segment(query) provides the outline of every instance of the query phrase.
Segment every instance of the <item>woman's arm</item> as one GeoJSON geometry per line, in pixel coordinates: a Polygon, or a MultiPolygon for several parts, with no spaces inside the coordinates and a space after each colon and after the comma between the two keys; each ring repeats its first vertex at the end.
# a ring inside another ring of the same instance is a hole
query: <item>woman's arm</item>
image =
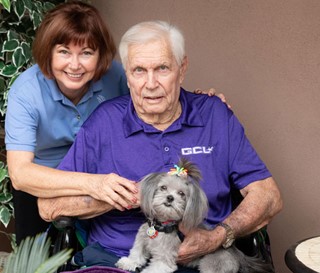
{"type": "Polygon", "coordinates": [[[91,174],[63,171],[43,166],[33,163],[34,155],[32,152],[20,151],[7,151],[7,158],[8,168],[10,178],[15,189],[24,191],[38,197],[45,198],[50,198],[68,196],[82,196],[87,195],[92,197],[97,200],[105,202],[118,209],[122,209],[128,207],[130,203],[135,203],[137,199],[136,195],[138,191],[135,183],[131,181],[114,174],[91,174]]]}

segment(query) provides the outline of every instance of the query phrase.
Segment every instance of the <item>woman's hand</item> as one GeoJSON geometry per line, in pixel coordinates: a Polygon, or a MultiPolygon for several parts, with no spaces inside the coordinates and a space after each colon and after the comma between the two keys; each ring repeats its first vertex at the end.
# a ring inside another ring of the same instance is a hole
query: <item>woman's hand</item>
{"type": "Polygon", "coordinates": [[[225,95],[222,93],[217,93],[215,89],[214,88],[206,89],[203,90],[199,88],[198,88],[194,90],[193,93],[198,94],[206,94],[211,97],[212,96],[216,96],[220,98],[222,102],[224,102],[228,107],[229,108],[231,109],[231,105],[227,103],[225,95]]]}
{"type": "Polygon", "coordinates": [[[92,179],[96,181],[96,183],[87,183],[87,194],[93,197],[94,199],[103,201],[109,204],[115,208],[119,210],[131,209],[134,205],[135,207],[139,206],[138,187],[136,182],[123,178],[116,174],[112,173],[111,174],[103,175],[92,174],[92,179]]]}

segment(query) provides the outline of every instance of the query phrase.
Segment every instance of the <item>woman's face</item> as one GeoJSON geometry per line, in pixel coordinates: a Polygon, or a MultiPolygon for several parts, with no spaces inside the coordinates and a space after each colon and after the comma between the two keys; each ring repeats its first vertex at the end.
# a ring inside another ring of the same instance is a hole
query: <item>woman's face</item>
{"type": "Polygon", "coordinates": [[[76,45],[73,43],[66,45],[62,44],[58,44],[53,48],[52,57],[51,67],[53,75],[62,93],[66,96],[72,101],[75,99],[79,101],[84,94],[87,90],[87,83],[94,77],[97,67],[98,60],[99,56],[99,52],[97,49],[96,51],[92,49],[85,44],[81,45],[76,45]]]}

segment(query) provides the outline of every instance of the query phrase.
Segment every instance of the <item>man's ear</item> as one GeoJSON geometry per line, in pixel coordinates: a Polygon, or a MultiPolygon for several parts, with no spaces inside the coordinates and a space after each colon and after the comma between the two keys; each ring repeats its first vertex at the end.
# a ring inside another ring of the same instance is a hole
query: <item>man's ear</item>
{"type": "Polygon", "coordinates": [[[182,61],[180,69],[180,83],[181,85],[183,81],[188,67],[188,60],[187,56],[185,56],[182,61]]]}

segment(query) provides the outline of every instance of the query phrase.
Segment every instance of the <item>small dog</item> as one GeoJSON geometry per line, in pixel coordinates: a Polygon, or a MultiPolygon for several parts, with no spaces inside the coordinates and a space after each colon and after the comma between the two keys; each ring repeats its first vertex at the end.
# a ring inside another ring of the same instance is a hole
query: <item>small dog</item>
{"type": "MultiPolygon", "coordinates": [[[[207,198],[199,184],[201,177],[199,169],[193,164],[185,159],[181,159],[177,166],[168,173],[152,173],[145,177],[141,182],[141,208],[149,221],[141,226],[138,232],[133,246],[128,257],[122,257],[116,264],[117,267],[126,270],[144,273],[171,273],[177,270],[176,258],[181,241],[180,233],[177,227],[180,223],[188,230],[201,226],[207,213],[208,205],[207,198]]],[[[233,246],[227,249],[221,248],[212,253],[206,255],[188,264],[189,267],[198,268],[201,273],[269,273],[274,272],[273,267],[265,263],[261,259],[246,256],[239,250],[233,246]]]]}

